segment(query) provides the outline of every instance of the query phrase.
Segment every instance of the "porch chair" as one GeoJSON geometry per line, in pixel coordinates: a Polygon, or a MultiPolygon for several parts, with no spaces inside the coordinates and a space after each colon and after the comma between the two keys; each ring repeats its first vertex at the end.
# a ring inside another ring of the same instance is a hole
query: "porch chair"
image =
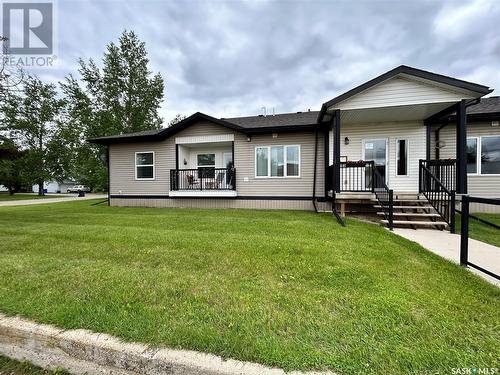
{"type": "Polygon", "coordinates": [[[198,179],[197,181],[192,174],[188,174],[187,176],[186,174],[187,184],[187,188],[190,189],[196,189],[196,186],[199,185],[198,179]]]}

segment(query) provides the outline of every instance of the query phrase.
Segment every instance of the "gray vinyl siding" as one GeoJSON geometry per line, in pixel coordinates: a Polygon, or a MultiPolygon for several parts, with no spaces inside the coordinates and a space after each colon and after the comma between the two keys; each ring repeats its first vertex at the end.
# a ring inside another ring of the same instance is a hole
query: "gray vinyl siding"
{"type": "MultiPolygon", "coordinates": [[[[315,133],[281,133],[275,138],[270,134],[252,136],[251,142],[244,141],[240,142],[235,142],[235,165],[237,173],[237,194],[243,196],[312,196],[314,167],[314,157],[315,133]],[[274,145],[300,145],[300,177],[260,178],[255,178],[255,148],[259,146],[272,146],[274,145]]],[[[318,140],[317,183],[316,196],[324,196],[324,175],[323,138],[321,135],[318,140]]]]}
{"type": "MultiPolygon", "coordinates": [[[[276,139],[270,134],[252,136],[249,143],[245,134],[210,123],[200,123],[191,126],[170,138],[160,142],[134,143],[115,144],[110,146],[110,194],[115,195],[167,195],[170,188],[170,169],[175,169],[175,137],[209,136],[227,134],[234,134],[234,165],[236,169],[236,178],[237,195],[242,196],[282,196],[299,197],[312,196],[314,156],[315,133],[279,133],[276,139]],[[300,178],[255,178],[255,146],[300,145],[300,178]],[[147,181],[135,179],[135,152],[155,151],[155,180],[147,181]]],[[[321,135],[318,142],[317,195],[324,196],[324,182],[323,143],[321,135]]]]}
{"type": "MultiPolygon", "coordinates": [[[[500,198],[500,175],[473,175],[469,174],[467,178],[468,180],[468,194],[483,197],[500,198]]],[[[455,124],[449,124],[440,131],[440,140],[445,142],[445,146],[440,149],[440,159],[456,158],[456,129],[455,124]]],[[[486,123],[470,123],[467,127],[467,138],[493,135],[500,135],[500,127],[496,126],[491,126],[490,122],[486,123]]]]}
{"type": "MultiPolygon", "coordinates": [[[[178,198],[174,199],[164,198],[156,198],[152,199],[142,198],[113,198],[109,201],[112,206],[132,207],[169,208],[201,208],[224,209],[272,209],[295,210],[306,210],[313,211],[314,207],[311,200],[263,200],[257,199],[253,200],[237,199],[200,199],[178,198]]],[[[326,211],[331,212],[331,203],[323,202],[317,202],[318,211],[326,211]]]]}

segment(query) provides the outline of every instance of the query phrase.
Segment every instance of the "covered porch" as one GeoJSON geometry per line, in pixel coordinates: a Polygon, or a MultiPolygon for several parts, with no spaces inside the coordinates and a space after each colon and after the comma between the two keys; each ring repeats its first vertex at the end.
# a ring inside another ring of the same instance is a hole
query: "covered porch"
{"type": "Polygon", "coordinates": [[[227,135],[192,137],[180,137],[176,138],[176,168],[170,170],[170,186],[169,197],[232,197],[236,196],[236,170],[233,163],[234,157],[234,139],[232,134],[227,135]]]}
{"type": "Polygon", "coordinates": [[[354,195],[360,199],[364,196],[376,202],[385,215],[385,220],[392,229],[395,195],[413,194],[415,200],[423,196],[448,224],[453,220],[451,210],[454,205],[455,193],[467,194],[466,145],[466,108],[491,91],[487,87],[407,67],[401,66],[323,104],[318,121],[324,134],[326,155],[325,162],[325,199],[335,202],[340,199],[349,199],[354,195]],[[431,125],[449,113],[456,113],[456,160],[431,159],[431,150],[439,145],[431,143],[431,125]]]}

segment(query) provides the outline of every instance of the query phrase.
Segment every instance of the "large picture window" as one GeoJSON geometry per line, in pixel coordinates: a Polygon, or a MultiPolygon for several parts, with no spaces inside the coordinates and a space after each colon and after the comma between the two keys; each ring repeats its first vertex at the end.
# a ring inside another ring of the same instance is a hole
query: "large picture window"
{"type": "Polygon", "coordinates": [[[215,178],[215,153],[204,153],[202,154],[197,154],[198,178],[215,178]]]}
{"type": "Polygon", "coordinates": [[[481,138],[481,174],[500,174],[500,136],[486,136],[481,138]]]}
{"type": "Polygon", "coordinates": [[[256,177],[300,177],[300,146],[296,145],[288,145],[286,146],[262,146],[256,147],[255,155],[256,177]]]}
{"type": "Polygon", "coordinates": [[[135,168],[136,172],[135,175],[137,180],[152,180],[155,178],[154,157],[154,152],[135,152],[135,168]]]}

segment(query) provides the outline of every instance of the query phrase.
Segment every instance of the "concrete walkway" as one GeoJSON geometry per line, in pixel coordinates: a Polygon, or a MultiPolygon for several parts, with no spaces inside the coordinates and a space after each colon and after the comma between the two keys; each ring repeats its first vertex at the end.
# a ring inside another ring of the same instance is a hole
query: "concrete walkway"
{"type": "Polygon", "coordinates": [[[38,204],[56,203],[72,201],[77,201],[93,199],[106,199],[108,195],[104,194],[88,194],[84,197],[79,197],[75,194],[76,195],[62,195],[58,194],[57,197],[51,198],[46,198],[23,200],[12,200],[0,201],[0,207],[9,206],[33,205],[38,204]]]}
{"type": "MultiPolygon", "coordinates": [[[[409,229],[395,228],[393,232],[405,238],[418,243],[425,248],[443,257],[456,263],[460,262],[460,234],[452,234],[447,231],[443,231],[428,229],[409,229]]],[[[500,276],[500,248],[474,239],[469,238],[469,261],[494,273],[500,276]]],[[[500,287],[500,281],[472,268],[468,268],[472,272],[480,276],[486,280],[500,287]]]]}

